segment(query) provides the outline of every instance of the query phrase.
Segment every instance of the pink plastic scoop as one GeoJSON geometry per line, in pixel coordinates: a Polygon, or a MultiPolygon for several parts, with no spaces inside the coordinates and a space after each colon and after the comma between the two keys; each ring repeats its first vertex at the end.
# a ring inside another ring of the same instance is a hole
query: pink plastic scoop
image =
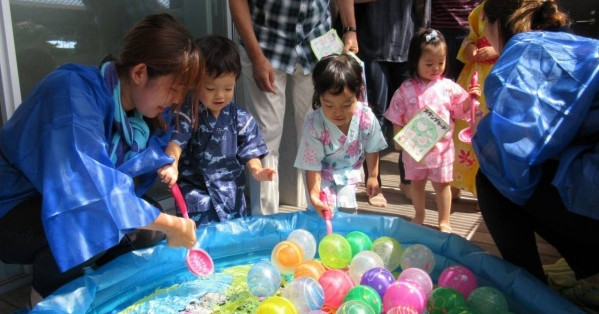
{"type": "MultiPolygon", "coordinates": [[[[325,220],[327,230],[327,234],[331,234],[333,233],[332,226],[332,218],[331,211],[328,209],[323,211],[322,213],[325,220]]],[[[319,197],[322,202],[328,206],[328,200],[326,195],[324,191],[320,190],[319,197]]]]}
{"type": "MultiPolygon", "coordinates": [[[[475,97],[471,95],[470,118],[470,123],[468,127],[459,132],[458,137],[462,142],[467,143],[471,143],[473,135],[473,129],[475,124],[476,114],[479,104],[475,97]]],[[[478,74],[475,70],[472,75],[470,86],[478,84],[478,74]]]]}
{"type": "MultiPolygon", "coordinates": [[[[202,249],[198,248],[193,248],[188,250],[186,257],[186,263],[188,268],[191,272],[197,276],[206,276],[211,274],[214,270],[214,264],[212,259],[208,253],[202,249]]],[[[189,219],[187,207],[180,190],[177,184],[174,184],[171,190],[176,203],[183,217],[189,219]]]]}

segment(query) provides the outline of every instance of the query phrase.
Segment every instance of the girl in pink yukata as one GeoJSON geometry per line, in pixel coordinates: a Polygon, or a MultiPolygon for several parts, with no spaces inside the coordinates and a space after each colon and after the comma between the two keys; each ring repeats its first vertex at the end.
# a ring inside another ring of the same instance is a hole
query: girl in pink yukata
{"type": "Polygon", "coordinates": [[[357,211],[356,192],[357,185],[362,181],[361,172],[362,164],[366,160],[369,175],[366,181],[366,189],[368,196],[374,196],[381,192],[377,177],[379,170],[378,152],[386,148],[387,144],[376,117],[366,103],[357,101],[364,92],[361,67],[354,57],[346,54],[325,56],[316,64],[313,74],[314,95],[312,105],[315,110],[306,117],[303,134],[294,166],[305,171],[306,184],[309,197],[309,209],[315,209],[322,216],[322,210],[353,212],[357,211]],[[321,189],[327,197],[326,204],[318,197],[321,189]]]}
{"type": "MultiPolygon", "coordinates": [[[[457,118],[469,121],[470,93],[476,97],[480,97],[480,89],[478,85],[470,86],[469,93],[451,80],[444,77],[447,59],[447,45],[441,33],[431,29],[427,29],[419,32],[412,38],[408,54],[408,65],[411,78],[403,82],[393,96],[385,117],[394,124],[394,133],[398,132],[413,116],[426,107],[432,110],[450,125],[450,130],[442,137],[422,160],[418,162],[408,154],[402,154],[406,173],[406,179],[412,180],[411,194],[416,216],[411,221],[417,224],[423,224],[425,217],[425,186],[429,178],[436,193],[439,229],[443,232],[452,233],[450,222],[451,200],[450,183],[453,178],[454,146],[452,135],[454,127],[453,120],[457,118]]],[[[396,142],[395,149],[402,149],[396,142]]]]}

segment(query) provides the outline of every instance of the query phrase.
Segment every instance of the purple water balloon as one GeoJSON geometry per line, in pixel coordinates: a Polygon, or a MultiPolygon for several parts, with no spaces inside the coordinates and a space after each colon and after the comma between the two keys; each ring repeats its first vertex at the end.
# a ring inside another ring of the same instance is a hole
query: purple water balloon
{"type": "Polygon", "coordinates": [[[382,299],[387,289],[395,280],[394,276],[387,269],[380,267],[374,267],[363,274],[359,284],[364,285],[374,288],[382,299]]]}

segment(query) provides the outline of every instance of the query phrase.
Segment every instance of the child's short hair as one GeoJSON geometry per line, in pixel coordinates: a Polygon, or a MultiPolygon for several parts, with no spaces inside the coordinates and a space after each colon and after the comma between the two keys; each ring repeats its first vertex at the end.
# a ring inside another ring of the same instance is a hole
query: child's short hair
{"type": "Polygon", "coordinates": [[[338,95],[342,93],[346,87],[359,98],[364,89],[364,84],[362,78],[362,70],[360,65],[354,57],[347,54],[334,54],[322,58],[316,65],[312,74],[312,79],[314,87],[314,92],[312,104],[313,109],[321,108],[320,97],[327,92],[329,92],[334,95],[338,95]]]}
{"type": "Polygon", "coordinates": [[[424,46],[430,45],[435,46],[444,45],[446,52],[446,65],[443,74],[444,76],[448,72],[449,64],[447,61],[448,56],[447,53],[447,45],[444,38],[443,34],[439,31],[430,28],[418,31],[411,39],[408,54],[408,67],[410,75],[415,78],[417,75],[418,63],[423,51],[424,46]]]}
{"type": "Polygon", "coordinates": [[[237,79],[241,73],[241,65],[239,53],[235,43],[231,39],[216,35],[210,35],[196,40],[196,44],[199,48],[204,59],[206,75],[207,74],[214,77],[218,77],[223,74],[234,73],[237,79]]]}

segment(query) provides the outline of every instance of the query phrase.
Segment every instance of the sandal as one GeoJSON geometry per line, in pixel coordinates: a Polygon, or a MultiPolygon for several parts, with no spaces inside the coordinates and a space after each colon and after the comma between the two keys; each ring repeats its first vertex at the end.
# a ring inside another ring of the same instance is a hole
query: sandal
{"type": "Polygon", "coordinates": [[[453,230],[449,223],[443,223],[439,224],[439,229],[441,232],[448,233],[453,233],[453,230]]]}
{"type": "Polygon", "coordinates": [[[368,201],[369,204],[373,206],[381,207],[385,207],[387,205],[387,201],[382,192],[374,196],[369,198],[368,201]]]}

